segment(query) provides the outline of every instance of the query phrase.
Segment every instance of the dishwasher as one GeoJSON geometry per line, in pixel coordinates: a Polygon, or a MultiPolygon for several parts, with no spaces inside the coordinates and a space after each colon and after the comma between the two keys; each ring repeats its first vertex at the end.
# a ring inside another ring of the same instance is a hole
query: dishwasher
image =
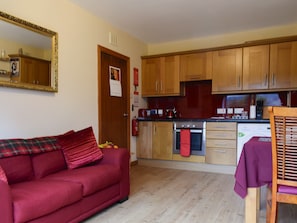
{"type": "Polygon", "coordinates": [[[271,137],[271,134],[270,123],[238,123],[237,130],[237,165],[239,161],[239,160],[244,144],[250,139],[255,136],[270,137],[271,137]]]}

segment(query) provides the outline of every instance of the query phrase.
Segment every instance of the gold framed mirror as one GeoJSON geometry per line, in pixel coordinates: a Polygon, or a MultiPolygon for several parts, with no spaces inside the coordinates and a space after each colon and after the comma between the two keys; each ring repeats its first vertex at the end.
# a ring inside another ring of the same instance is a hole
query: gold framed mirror
{"type": "Polygon", "coordinates": [[[54,92],[58,92],[58,34],[55,32],[0,11],[0,86],[45,91],[54,92]]]}

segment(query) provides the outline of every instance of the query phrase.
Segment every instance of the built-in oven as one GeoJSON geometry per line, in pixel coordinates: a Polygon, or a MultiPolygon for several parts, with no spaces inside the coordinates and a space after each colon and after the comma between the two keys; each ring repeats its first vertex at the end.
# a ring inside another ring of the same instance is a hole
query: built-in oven
{"type": "Polygon", "coordinates": [[[179,122],[174,122],[174,127],[173,132],[174,130],[173,138],[174,136],[173,143],[173,154],[180,154],[180,133],[182,129],[189,129],[190,133],[190,147],[191,155],[196,155],[203,156],[205,155],[206,145],[206,122],[204,121],[188,121],[182,122],[184,121],[177,121],[179,122]]]}

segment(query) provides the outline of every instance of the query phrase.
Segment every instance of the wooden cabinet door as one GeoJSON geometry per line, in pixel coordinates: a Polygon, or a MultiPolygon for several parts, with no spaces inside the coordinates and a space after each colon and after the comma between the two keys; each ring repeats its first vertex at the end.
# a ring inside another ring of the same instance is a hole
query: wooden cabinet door
{"type": "Polygon", "coordinates": [[[142,96],[153,96],[158,95],[159,91],[160,80],[159,80],[161,73],[161,58],[150,58],[148,59],[143,59],[142,62],[142,96]]]}
{"type": "Polygon", "coordinates": [[[180,66],[179,68],[180,62],[180,57],[178,56],[170,56],[166,57],[162,57],[161,60],[161,74],[159,88],[160,86],[160,95],[179,95],[180,93],[180,85],[179,74],[180,66]]]}
{"type": "Polygon", "coordinates": [[[35,80],[36,84],[48,86],[50,86],[50,63],[46,61],[36,61],[36,71],[35,80]]]}
{"type": "Polygon", "coordinates": [[[146,122],[139,122],[139,134],[137,138],[137,158],[144,158],[151,159],[152,157],[152,122],[148,122],[144,121],[146,122]]]}
{"type": "Polygon", "coordinates": [[[259,45],[261,46],[257,46],[247,47],[243,48],[243,90],[260,90],[267,89],[268,87],[269,63],[269,45],[259,45]]]}
{"type": "Polygon", "coordinates": [[[201,53],[198,53],[181,55],[180,74],[180,81],[191,81],[206,80],[210,80],[212,77],[212,52],[205,52],[201,53]]]}
{"type": "Polygon", "coordinates": [[[213,53],[213,66],[212,89],[212,93],[220,93],[236,91],[240,91],[242,88],[242,48],[234,48],[236,49],[231,49],[215,51],[213,53]]]}
{"type": "Polygon", "coordinates": [[[152,153],[153,159],[172,160],[173,140],[173,126],[172,122],[153,122],[153,151],[152,153]]]}
{"type": "Polygon", "coordinates": [[[35,77],[35,61],[31,59],[25,58],[21,58],[20,61],[20,74],[21,82],[25,83],[36,84],[34,83],[35,77]]]}
{"type": "Polygon", "coordinates": [[[296,88],[297,86],[297,41],[292,42],[287,42],[275,44],[270,44],[270,75],[269,88],[274,89],[289,89],[296,88]]]}

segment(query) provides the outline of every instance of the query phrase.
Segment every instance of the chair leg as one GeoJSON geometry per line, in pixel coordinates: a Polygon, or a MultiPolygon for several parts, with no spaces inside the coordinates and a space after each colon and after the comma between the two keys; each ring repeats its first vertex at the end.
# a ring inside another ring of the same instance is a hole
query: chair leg
{"type": "Polygon", "coordinates": [[[271,204],[271,208],[270,219],[270,223],[275,223],[277,219],[277,204],[276,200],[272,199],[271,204]]]}
{"type": "Polygon", "coordinates": [[[268,185],[267,187],[267,191],[266,200],[266,223],[270,223],[271,213],[271,200],[272,198],[271,193],[271,189],[268,185]]]}

